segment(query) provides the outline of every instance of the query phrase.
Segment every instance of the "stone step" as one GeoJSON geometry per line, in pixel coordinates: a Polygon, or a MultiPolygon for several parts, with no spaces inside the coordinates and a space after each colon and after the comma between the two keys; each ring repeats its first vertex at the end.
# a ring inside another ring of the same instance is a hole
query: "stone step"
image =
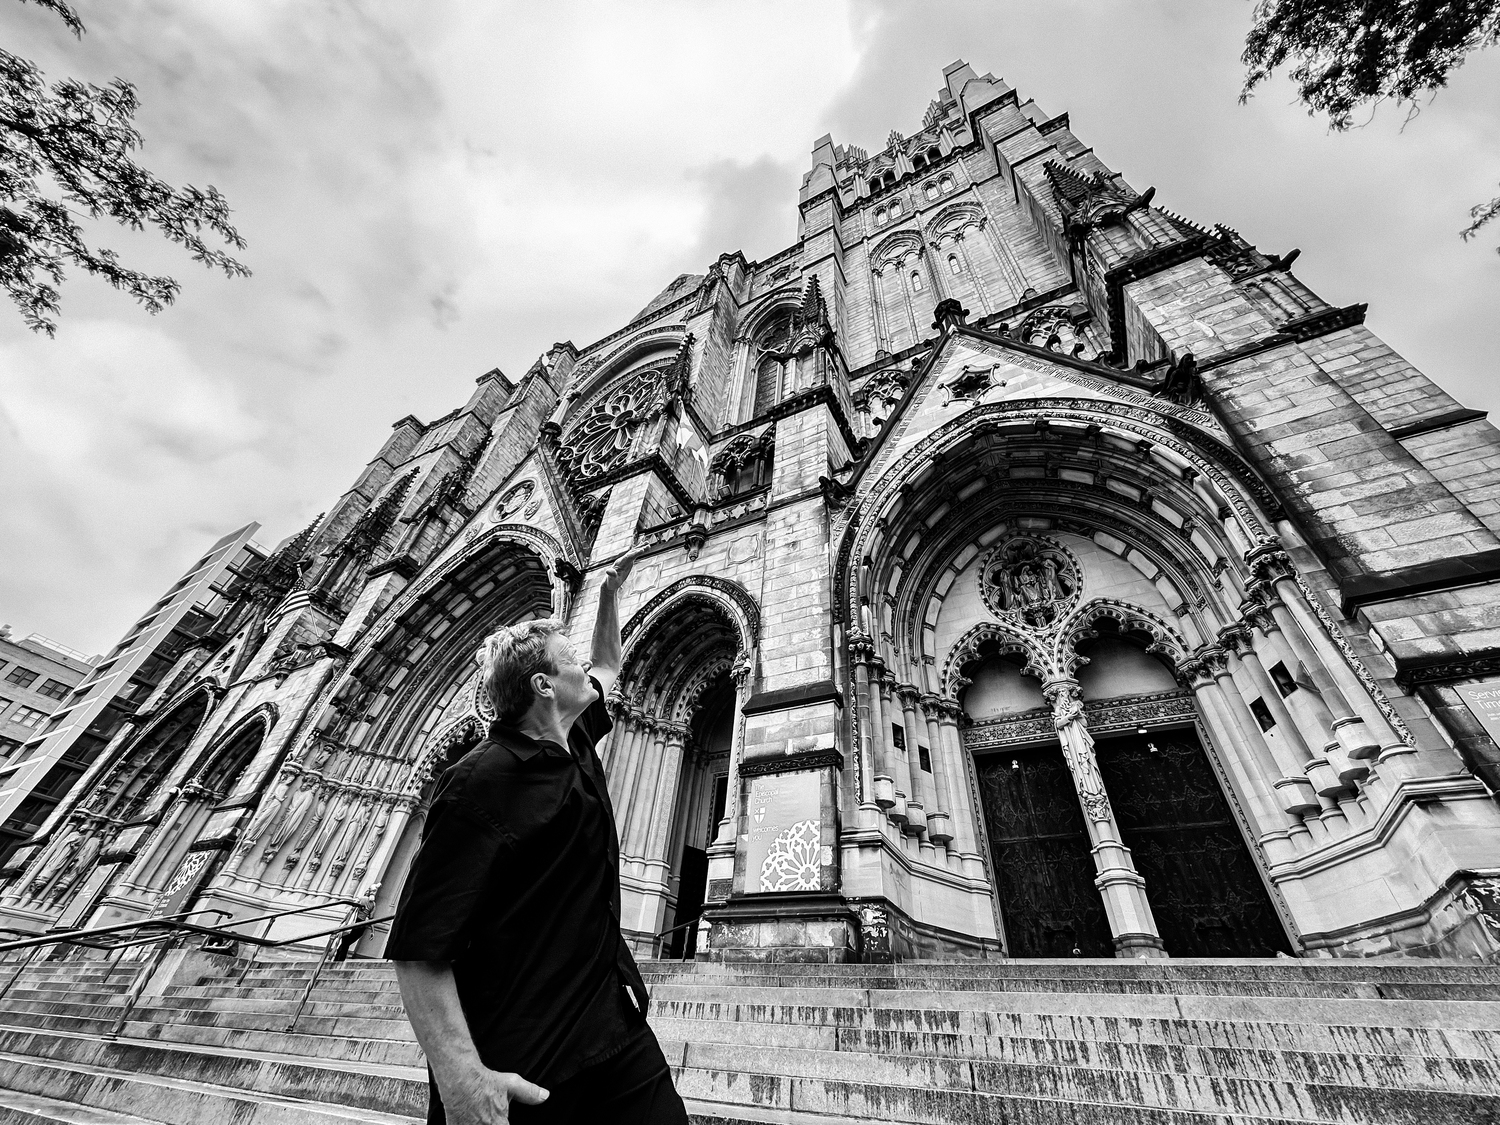
{"type": "Polygon", "coordinates": [[[825,988],[788,989],[706,982],[694,985],[674,982],[657,986],[650,995],[665,1014],[694,1015],[690,1009],[698,1005],[720,1017],[734,1018],[734,1011],[765,1008],[789,1013],[778,1017],[800,1020],[817,1017],[802,1014],[805,1009],[826,1008],[945,1013],[984,1012],[1029,1012],[1062,1015],[1106,1015],[1199,1019],[1247,1019],[1276,1022],[1346,1022],[1382,1026],[1395,1022],[1404,1025],[1500,1028],[1500,1002],[1475,1001],[1339,998],[1289,1002],[1282,998],[1202,995],[1031,993],[990,994],[971,990],[950,991],[825,988]]]}
{"type": "Polygon", "coordinates": [[[0,1125],[157,1125],[137,1116],[77,1104],[43,1096],[0,1089],[0,1125]]]}
{"type": "MultiPolygon", "coordinates": [[[[862,1067],[879,1069],[892,1060],[935,1071],[959,1073],[959,1088],[972,1088],[972,1067],[1034,1066],[1075,1068],[1131,1074],[1150,1073],[1297,1084],[1334,1084],[1393,1090],[1425,1090],[1500,1096],[1500,1063],[1470,1058],[1231,1047],[1107,1043],[1030,1037],[969,1041],[967,1051],[910,1050],[908,1037],[838,1038],[831,1044],[803,1040],[798,1035],[774,1044],[748,1042],[680,1022],[657,1021],[654,1029],[663,1042],[686,1042],[685,1065],[716,1069],[751,1056],[757,1069],[769,1066],[775,1073],[797,1073],[770,1065],[776,1060],[814,1060],[832,1073],[855,1078],[862,1067]]],[[[929,1076],[925,1084],[937,1086],[945,1084],[929,1076]]]]}
{"type": "Polygon", "coordinates": [[[57,1031],[0,1028],[0,1059],[34,1059],[71,1067],[87,1067],[139,1076],[203,1084],[254,1095],[281,1094],[328,1105],[409,1116],[426,1115],[427,1080],[425,1067],[396,1067],[340,1060],[319,1061],[283,1053],[240,1051],[230,1054],[195,1044],[153,1042],[129,1039],[106,1040],[93,1036],[57,1031]]]}
{"type": "MultiPolygon", "coordinates": [[[[294,1009],[291,1005],[273,1012],[242,1012],[220,1007],[181,1007],[162,1002],[162,998],[148,998],[131,1010],[130,1020],[181,1024],[185,1026],[215,1026],[282,1033],[286,1030],[294,1009]]],[[[0,1006],[0,1023],[47,1026],[65,1030],[77,1023],[80,1030],[109,1027],[119,1018],[120,1005],[38,1004],[0,1006]]],[[[310,1034],[414,1042],[414,1033],[405,1019],[364,1019],[353,1016],[327,1016],[304,1013],[297,1021],[297,1032],[310,1034]]]]}
{"type": "Polygon", "coordinates": [[[659,1037],[694,1042],[739,1044],[747,1048],[770,1046],[952,1058],[1009,1058],[1042,1050],[1086,1055],[1092,1052],[1137,1053],[1153,1057],[1158,1068],[1179,1053],[1200,1052],[1257,1057],[1282,1053],[1356,1060],[1394,1060],[1391,1065],[1494,1074],[1500,1066],[1500,1036],[1476,1036],[1453,1030],[1219,1023],[1194,1025],[1182,1021],[1009,1019],[999,1016],[986,1032],[911,1031],[788,1023],[762,1023],[670,1018],[653,1014],[650,1020],[659,1037]]]}
{"type": "MultiPolygon", "coordinates": [[[[859,1115],[899,1122],[1091,1120],[1077,1115],[1087,1108],[1115,1122],[1133,1120],[1170,1121],[1172,1114],[1189,1109],[1198,1121],[1205,1112],[1239,1121],[1271,1120],[1313,1122],[1417,1120],[1416,1116],[1361,1116],[1369,1111],[1397,1106],[1406,1114],[1426,1113],[1430,1120],[1477,1120],[1480,1113],[1500,1110],[1500,1099],[1452,1089],[1393,1089],[1336,1082],[1326,1075],[1311,1083],[1231,1075],[1195,1075],[1086,1066],[947,1059],[761,1047],[749,1052],[736,1044],[663,1043],[676,1068],[681,1092],[700,1101],[723,1103],[729,1091],[751,1089],[753,1102],[789,1111],[859,1115]]],[[[425,1109],[425,1072],[417,1068],[322,1066],[285,1054],[238,1052],[231,1056],[203,1048],[18,1030],[0,1031],[0,1081],[17,1090],[54,1095],[55,1087],[37,1088],[39,1066],[52,1072],[124,1074],[136,1085],[147,1084],[148,1101],[124,1107],[177,1123],[184,1095],[242,1102],[247,1095],[273,1095],[324,1111],[357,1111],[415,1117],[425,1109]]],[[[118,1103],[93,1100],[99,1083],[88,1082],[88,1097],[62,1096],[116,1110],[118,1103]]]]}
{"type": "Polygon", "coordinates": [[[1442,1093],[1313,1086],[1269,1093],[1263,1084],[1214,1082],[1160,1083],[1150,1076],[1126,1096],[1178,1098],[1176,1105],[1101,1097],[1109,1092],[1090,1086],[1085,1077],[1038,1070],[1033,1083],[997,1091],[903,1088],[839,1079],[808,1078],[735,1071],[709,1071],[686,1067],[673,1069],[678,1091],[709,1122],[715,1109],[722,1106],[723,1120],[776,1121],[810,1125],[831,1116],[846,1121],[899,1123],[903,1125],[949,1125],[956,1122],[996,1125],[1282,1125],[1432,1125],[1436,1122],[1486,1122],[1500,1114],[1500,1099],[1442,1093]],[[787,1113],[749,1116],[750,1109],[787,1113]],[[1201,1095],[1207,1100],[1195,1106],[1189,1099],[1201,1095]]]}
{"type": "Polygon", "coordinates": [[[211,1083],[168,1078],[90,1065],[0,1054],[0,1089],[104,1110],[114,1114],[135,1116],[164,1125],[203,1125],[207,1123],[241,1125],[419,1125],[421,1119],[367,1108],[354,1108],[303,1099],[273,1090],[249,1092],[211,1083]]]}

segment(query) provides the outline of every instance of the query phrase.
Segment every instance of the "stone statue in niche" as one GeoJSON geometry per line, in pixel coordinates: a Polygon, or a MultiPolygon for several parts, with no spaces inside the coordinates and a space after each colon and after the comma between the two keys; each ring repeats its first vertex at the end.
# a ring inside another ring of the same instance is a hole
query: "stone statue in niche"
{"type": "Polygon", "coordinates": [[[981,586],[986,603],[998,616],[1037,628],[1044,628],[1057,622],[1076,598],[1080,584],[1077,566],[1060,545],[1039,537],[1014,537],[995,548],[986,560],[982,573],[981,586]]]}

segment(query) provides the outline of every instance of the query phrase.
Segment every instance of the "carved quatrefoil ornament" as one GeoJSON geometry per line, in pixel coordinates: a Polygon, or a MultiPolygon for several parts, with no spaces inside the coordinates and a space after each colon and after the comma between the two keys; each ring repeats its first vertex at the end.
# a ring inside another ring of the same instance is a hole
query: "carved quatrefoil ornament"
{"type": "Polygon", "coordinates": [[[1072,553],[1059,542],[1040,535],[1014,535],[997,544],[981,559],[980,592],[986,605],[999,620],[1038,630],[1050,629],[1078,603],[1082,585],[1081,568],[1072,553]]]}

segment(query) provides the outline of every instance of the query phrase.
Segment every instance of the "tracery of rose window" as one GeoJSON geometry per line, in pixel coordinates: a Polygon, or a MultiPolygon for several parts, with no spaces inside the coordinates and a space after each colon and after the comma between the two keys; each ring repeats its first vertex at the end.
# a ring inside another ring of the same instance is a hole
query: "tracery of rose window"
{"type": "Polygon", "coordinates": [[[628,453],[636,427],[659,414],[662,404],[661,371],[654,369],[637,373],[623,381],[592,406],[572,430],[567,443],[560,452],[560,458],[582,477],[592,477],[622,464],[628,453]]]}

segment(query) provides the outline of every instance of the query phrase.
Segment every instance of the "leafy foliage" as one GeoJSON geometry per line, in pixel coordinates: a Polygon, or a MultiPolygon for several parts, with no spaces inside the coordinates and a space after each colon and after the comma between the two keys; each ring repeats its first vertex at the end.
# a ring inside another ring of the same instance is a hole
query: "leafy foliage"
{"type": "MultiPolygon", "coordinates": [[[[1244,101],[1281,66],[1294,62],[1290,75],[1310,113],[1326,113],[1333,128],[1341,131],[1353,127],[1355,110],[1389,99],[1417,110],[1416,98],[1445,86],[1449,76],[1471,52],[1500,42],[1500,0],[1259,0],[1243,57],[1248,70],[1240,100],[1244,101]]],[[[1460,233],[1466,240],[1500,212],[1499,198],[1470,209],[1471,225],[1460,233]]]]}
{"type": "MultiPolygon", "coordinates": [[[[236,250],[246,245],[230,222],[229,204],[215,188],[172,187],[135,162],[130,155],[144,143],[132,123],[138,104],[133,86],[118,78],[103,87],[68,79],[49,85],[33,63],[0,49],[0,280],[31,329],[53,335],[65,265],[78,266],[134,297],[153,314],[172,302],[181,288],[173,278],[127,268],[113,250],[89,247],[79,221],[108,218],[137,231],[150,224],[200,262],[229,276],[249,276],[248,268],[204,239],[214,234],[236,250]]],[[[62,0],[29,0],[56,13],[77,36],[85,30],[74,9],[62,0]]]]}

